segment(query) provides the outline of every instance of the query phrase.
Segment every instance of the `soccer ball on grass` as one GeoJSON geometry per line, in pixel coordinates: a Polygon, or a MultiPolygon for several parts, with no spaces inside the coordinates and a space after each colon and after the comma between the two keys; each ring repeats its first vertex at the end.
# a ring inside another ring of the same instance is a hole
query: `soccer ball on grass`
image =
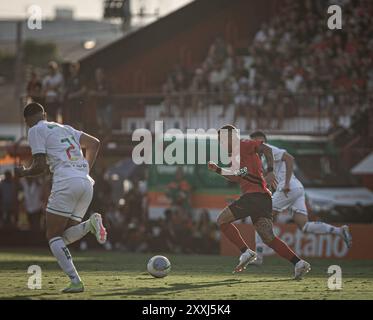
{"type": "Polygon", "coordinates": [[[149,261],[147,265],[147,270],[151,276],[158,278],[162,278],[168,275],[171,269],[171,264],[167,257],[159,255],[152,257],[149,261]]]}

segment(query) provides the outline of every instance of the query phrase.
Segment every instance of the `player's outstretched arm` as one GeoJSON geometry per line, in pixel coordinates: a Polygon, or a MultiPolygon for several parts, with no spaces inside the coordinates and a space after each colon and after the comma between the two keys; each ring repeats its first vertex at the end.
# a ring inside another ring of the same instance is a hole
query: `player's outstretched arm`
{"type": "Polygon", "coordinates": [[[268,185],[274,188],[275,190],[277,187],[277,182],[275,174],[273,173],[274,159],[273,155],[272,148],[267,145],[264,143],[258,147],[258,152],[264,154],[265,157],[267,162],[267,174],[265,175],[265,179],[268,185]]]}
{"type": "Polygon", "coordinates": [[[286,169],[285,184],[283,190],[286,196],[287,194],[290,190],[289,184],[290,186],[290,180],[292,176],[293,172],[294,162],[294,158],[289,153],[285,152],[282,157],[282,161],[286,162],[285,163],[286,169]]]}
{"type": "Polygon", "coordinates": [[[232,172],[230,170],[219,167],[217,164],[211,161],[209,161],[208,164],[208,169],[216,173],[233,182],[238,182],[242,179],[240,177],[236,175],[232,172]]]}
{"type": "Polygon", "coordinates": [[[33,160],[31,165],[28,169],[23,166],[15,168],[15,175],[19,177],[34,176],[36,176],[42,174],[47,170],[48,166],[46,160],[46,155],[44,154],[37,154],[33,155],[33,160]]]}
{"type": "Polygon", "coordinates": [[[100,143],[99,139],[88,134],[83,132],[80,137],[80,143],[81,147],[85,149],[85,157],[89,164],[89,165],[90,170],[93,166],[97,157],[98,152],[100,147],[100,143]]]}

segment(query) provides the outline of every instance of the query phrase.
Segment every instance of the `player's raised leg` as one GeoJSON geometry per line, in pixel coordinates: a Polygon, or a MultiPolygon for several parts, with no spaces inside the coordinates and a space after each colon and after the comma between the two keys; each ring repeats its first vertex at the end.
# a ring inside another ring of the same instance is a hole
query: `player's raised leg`
{"type": "Polygon", "coordinates": [[[320,221],[308,221],[308,216],[300,212],[296,212],[293,216],[293,220],[297,225],[304,233],[323,234],[334,234],[342,237],[348,248],[350,248],[352,244],[352,237],[350,233],[347,224],[341,227],[337,227],[320,221]]]}
{"type": "Polygon", "coordinates": [[[61,216],[51,213],[47,211],[46,214],[46,235],[49,242],[49,245],[52,253],[57,260],[61,268],[70,279],[72,283],[63,292],[73,293],[82,292],[84,291],[84,286],[78,273],[73,263],[72,257],[64,241],[63,237],[64,229],[66,228],[69,218],[61,216]]]}
{"type": "Polygon", "coordinates": [[[89,219],[83,222],[79,223],[75,221],[71,220],[69,221],[70,225],[63,233],[62,237],[66,245],[71,244],[83,238],[86,234],[90,232],[94,234],[98,242],[102,244],[106,242],[107,234],[106,229],[103,224],[101,215],[98,213],[93,213],[89,219]]]}
{"type": "Polygon", "coordinates": [[[229,207],[226,207],[220,214],[218,217],[217,222],[219,226],[222,233],[241,251],[241,255],[239,259],[239,263],[233,272],[240,272],[244,270],[248,264],[256,259],[256,253],[248,247],[247,243],[243,239],[241,234],[237,227],[231,222],[237,220],[231,211],[229,207]]]}
{"type": "Polygon", "coordinates": [[[303,275],[304,275],[311,270],[310,264],[302,259],[284,242],[279,238],[274,235],[273,230],[273,224],[271,219],[264,217],[259,217],[254,221],[254,226],[259,235],[265,244],[272,248],[275,252],[292,263],[295,268],[295,279],[301,279],[303,275]]]}
{"type": "Polygon", "coordinates": [[[66,245],[72,244],[73,243],[81,239],[88,233],[92,231],[92,227],[91,224],[90,219],[86,220],[86,221],[79,223],[76,221],[71,220],[70,219],[68,228],[66,229],[62,235],[62,237],[66,245]]]}
{"type": "Polygon", "coordinates": [[[95,236],[97,240],[100,244],[104,244],[106,241],[107,237],[107,233],[106,229],[103,224],[102,216],[98,213],[93,213],[95,214],[92,214],[89,220],[91,226],[91,230],[92,232],[95,236]]]}
{"type": "Polygon", "coordinates": [[[305,202],[305,195],[304,190],[305,189],[301,188],[301,194],[297,197],[296,197],[291,206],[291,210],[293,214],[293,219],[296,224],[304,233],[323,234],[334,234],[338,236],[342,237],[348,248],[350,248],[352,244],[352,237],[349,231],[348,226],[337,227],[320,221],[309,221],[307,208],[305,202]]]}

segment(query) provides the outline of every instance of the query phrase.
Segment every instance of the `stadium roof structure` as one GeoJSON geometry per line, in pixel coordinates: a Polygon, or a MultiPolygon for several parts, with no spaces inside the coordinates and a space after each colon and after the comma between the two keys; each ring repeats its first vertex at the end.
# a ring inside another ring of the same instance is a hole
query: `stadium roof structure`
{"type": "Polygon", "coordinates": [[[364,175],[366,174],[373,175],[373,152],[372,152],[365,158],[351,169],[351,173],[357,175],[364,175]]]}
{"type": "MultiPolygon", "coordinates": [[[[136,29],[126,33],[123,37],[98,50],[93,53],[88,55],[81,59],[81,63],[88,63],[95,60],[108,53],[112,54],[117,49],[123,46],[125,46],[124,56],[121,55],[119,61],[140,49],[151,45],[155,39],[159,41],[170,33],[174,33],[183,28],[198,20],[215,7],[219,7],[230,0],[222,0],[206,1],[196,0],[147,25],[142,28],[136,29]],[[140,41],[145,38],[149,41],[140,41]],[[171,30],[169,27],[172,25],[171,30]]],[[[115,54],[112,61],[111,59],[110,62],[114,63],[117,57],[115,54]]]]}
{"type": "Polygon", "coordinates": [[[209,47],[217,36],[222,36],[236,47],[241,43],[246,49],[249,37],[254,36],[261,24],[272,16],[281,0],[263,0],[259,2],[243,0],[216,0],[212,1],[196,0],[142,28],[129,32],[119,39],[98,50],[91,54],[84,57],[80,60],[81,68],[87,79],[91,79],[95,68],[100,67],[104,69],[114,82],[114,91],[119,94],[151,92],[158,91],[167,74],[177,63],[187,67],[193,67],[199,65],[205,56],[209,47]]]}

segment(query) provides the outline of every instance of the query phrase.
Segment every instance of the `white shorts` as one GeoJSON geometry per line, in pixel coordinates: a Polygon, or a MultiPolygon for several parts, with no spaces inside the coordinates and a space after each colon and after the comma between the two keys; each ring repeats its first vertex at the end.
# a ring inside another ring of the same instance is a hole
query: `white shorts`
{"type": "Polygon", "coordinates": [[[66,217],[76,221],[81,222],[91,202],[93,195],[93,183],[89,179],[76,177],[77,178],[70,178],[59,182],[53,183],[52,189],[48,201],[47,208],[47,212],[66,217]]]}
{"type": "Polygon", "coordinates": [[[298,213],[308,215],[308,213],[305,202],[305,193],[303,188],[299,188],[290,189],[290,191],[286,197],[283,191],[279,190],[274,193],[272,199],[272,203],[273,211],[280,212],[290,208],[289,212],[291,214],[298,213]]]}

